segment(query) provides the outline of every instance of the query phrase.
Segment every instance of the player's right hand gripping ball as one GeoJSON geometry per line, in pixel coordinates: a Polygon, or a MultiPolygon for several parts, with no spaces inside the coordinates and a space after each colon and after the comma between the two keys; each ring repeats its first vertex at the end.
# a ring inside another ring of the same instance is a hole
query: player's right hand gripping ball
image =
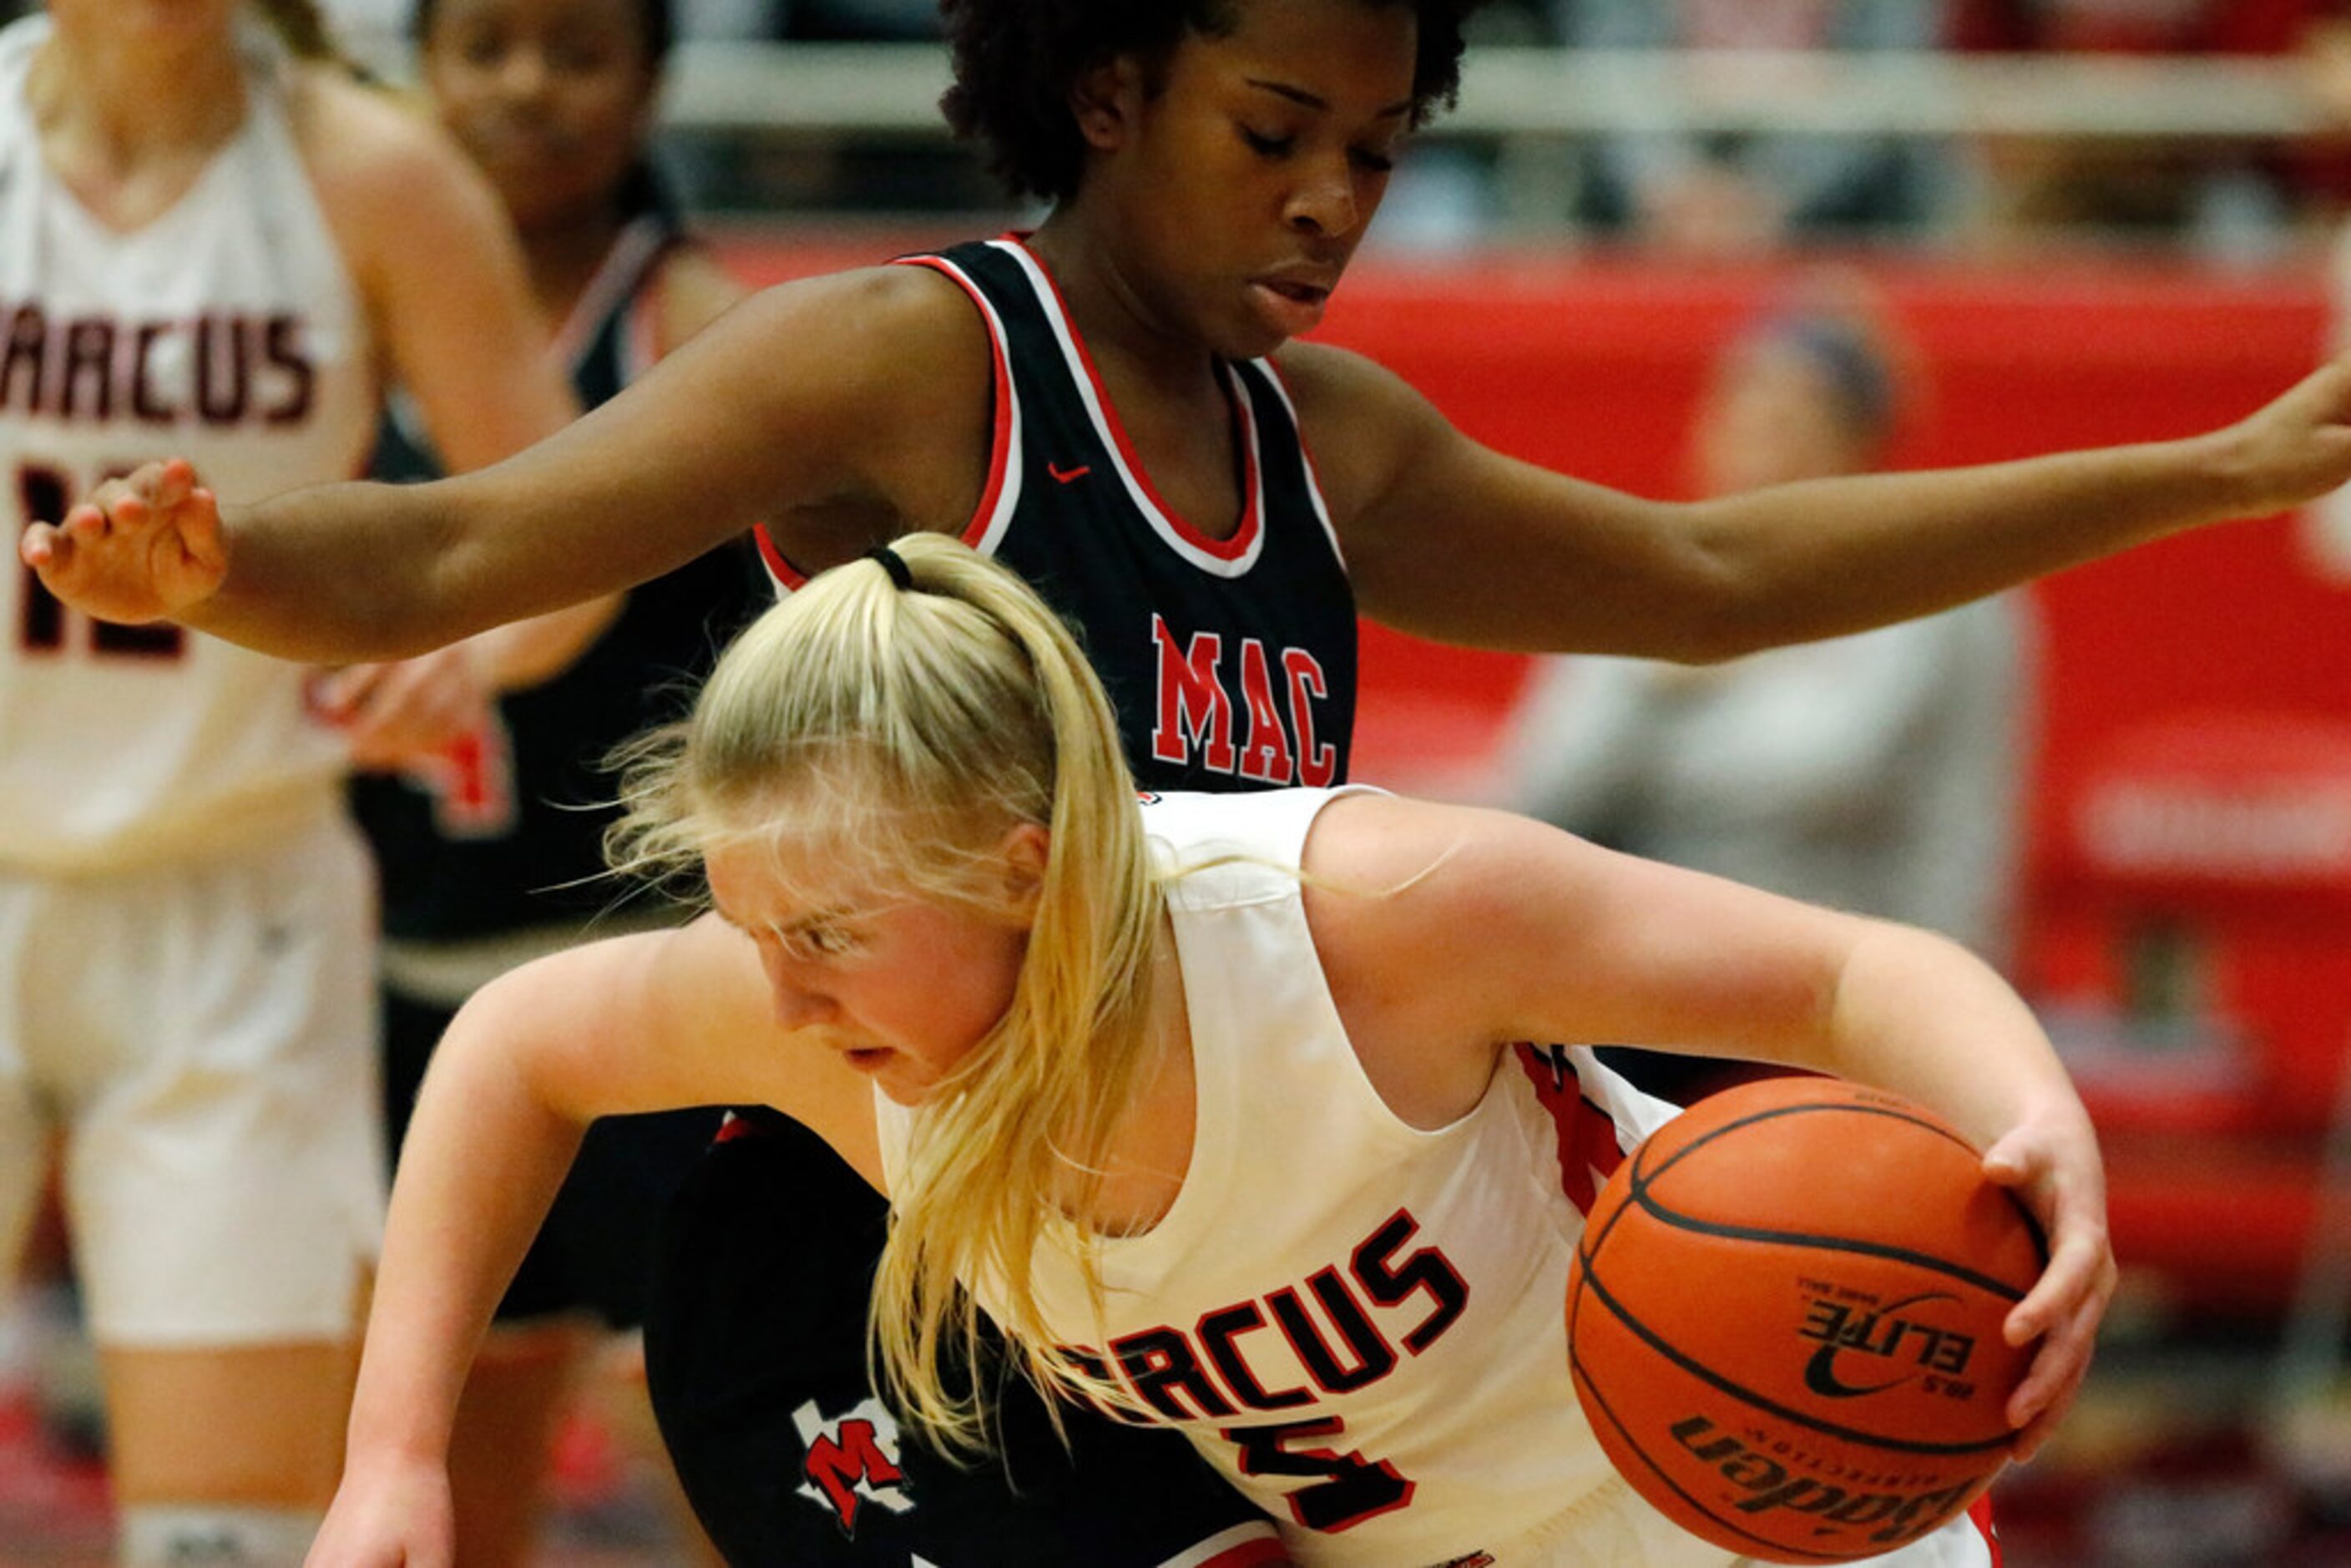
{"type": "Polygon", "coordinates": [[[1932,1531],[1967,1508],[2001,1469],[2013,1435],[2003,1410],[2036,1348],[2008,1346],[2001,1324],[2045,1267],[2039,1229],[2011,1194],[1984,1178],[1978,1152],[1943,1121],[1899,1097],[1823,1078],[1767,1080],[1709,1097],[1666,1125],[1618,1168],[1590,1211],[1565,1301],[1573,1380],[1586,1415],[1614,1466],[1646,1500],[1689,1531],[1734,1552],[1775,1562],[1834,1563],[1886,1552],[1932,1531]]]}

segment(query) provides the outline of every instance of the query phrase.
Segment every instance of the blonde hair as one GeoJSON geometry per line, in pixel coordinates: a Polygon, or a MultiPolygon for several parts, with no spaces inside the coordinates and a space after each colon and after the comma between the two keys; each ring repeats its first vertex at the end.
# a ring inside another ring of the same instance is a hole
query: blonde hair
{"type": "Polygon", "coordinates": [[[688,720],[640,742],[622,790],[627,810],[609,846],[616,870],[666,874],[688,870],[715,846],[790,841],[799,860],[841,866],[929,902],[1002,907],[1003,835],[1021,822],[1048,826],[1050,844],[1022,962],[1007,1013],[918,1112],[905,1167],[894,1180],[893,1228],[874,1281],[872,1351],[902,1410],[955,1451],[987,1448],[977,1304],[957,1281],[986,1281],[997,1291],[1016,1364],[1039,1382],[1093,1385],[1048,1330],[1029,1277],[1034,1250],[1049,1238],[1075,1250],[1100,1305],[1093,1232],[1065,1217],[1087,1212],[1149,1041],[1154,956],[1163,906],[1111,705],[1068,627],[1013,573],[946,537],[917,534],[893,546],[914,585],[903,590],[878,559],[827,571],[761,617],[718,662],[688,720]]]}

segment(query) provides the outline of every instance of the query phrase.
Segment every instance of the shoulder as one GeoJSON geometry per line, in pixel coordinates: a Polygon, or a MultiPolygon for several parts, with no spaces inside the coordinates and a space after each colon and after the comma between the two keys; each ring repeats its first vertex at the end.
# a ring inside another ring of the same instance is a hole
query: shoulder
{"type": "Polygon", "coordinates": [[[923,268],[882,266],[777,284],[744,299],[631,390],[694,384],[697,409],[726,408],[725,444],[743,464],[775,475],[767,526],[789,559],[810,569],[849,558],[878,538],[910,528],[957,528],[969,517],[985,485],[991,438],[993,357],[986,327],[952,282],[923,268]]]}
{"type": "Polygon", "coordinates": [[[727,313],[727,331],[761,345],[771,358],[789,357],[793,378],[833,402],[843,416],[862,422],[891,414],[870,436],[899,432],[915,447],[936,444],[945,433],[922,422],[939,417],[959,424],[984,421],[989,406],[993,360],[988,330],[955,284],[927,268],[884,265],[787,282],[761,290],[727,313]]]}
{"type": "Polygon", "coordinates": [[[1558,837],[1550,829],[1508,812],[1364,791],[1339,796],[1318,814],[1308,837],[1302,864],[1309,881],[1308,909],[1321,947],[1326,929],[1343,941],[1427,928],[1432,936],[1448,929],[1447,921],[1489,914],[1531,869],[1528,853],[1537,841],[1558,837]]]}
{"type": "Polygon", "coordinates": [[[987,326],[967,295],[948,277],[927,267],[883,264],[780,285],[767,291],[804,315],[831,317],[841,333],[905,352],[962,353],[985,361],[990,353],[987,326]]]}
{"type": "Polygon", "coordinates": [[[1555,949],[1583,922],[1573,912],[1611,862],[1622,862],[1550,825],[1499,810],[1359,793],[1332,801],[1314,823],[1304,854],[1306,911],[1317,950],[1336,993],[1384,998],[1421,1028],[1492,1001],[1476,994],[1479,978],[1538,932],[1555,949]]]}
{"type": "Polygon", "coordinates": [[[1293,341],[1285,345],[1271,358],[1302,409],[1341,422],[1380,412],[1382,408],[1421,402],[1418,394],[1398,376],[1363,354],[1325,344],[1293,341]]]}
{"type": "Polygon", "coordinates": [[[1401,377],[1362,354],[1323,344],[1289,343],[1272,360],[1296,403],[1301,434],[1314,452],[1318,476],[1337,517],[1350,517],[1384,491],[1397,467],[1429,438],[1450,428],[1428,400],[1401,377]]]}
{"type": "Polygon", "coordinates": [[[1529,883],[1545,878],[1562,835],[1520,818],[1483,810],[1369,794],[1341,797],[1320,813],[1306,845],[1304,905],[1316,956],[1334,1007],[1361,1062],[1390,1108],[1417,1127],[1443,1126],[1475,1105],[1485,1090],[1524,980],[1529,883]]]}
{"type": "Polygon", "coordinates": [[[286,99],[296,139],[317,180],[332,183],[338,193],[381,201],[416,193],[427,183],[465,174],[479,180],[462,152],[427,116],[420,102],[402,93],[360,82],[329,66],[301,62],[287,68],[286,99]]]}
{"type": "Polygon", "coordinates": [[[455,143],[412,102],[389,90],[362,84],[332,67],[303,63],[288,68],[287,99],[294,135],[328,220],[347,249],[362,257],[405,241],[419,246],[442,246],[451,232],[498,228],[506,220],[493,190],[455,143]]]}

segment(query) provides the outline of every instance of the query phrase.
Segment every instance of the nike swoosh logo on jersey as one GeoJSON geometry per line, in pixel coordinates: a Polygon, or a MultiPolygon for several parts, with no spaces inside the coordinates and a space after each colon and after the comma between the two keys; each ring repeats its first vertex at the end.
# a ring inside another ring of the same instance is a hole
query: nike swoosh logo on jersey
{"type": "Polygon", "coordinates": [[[1065,470],[1057,465],[1048,462],[1048,472],[1054,480],[1064,485],[1071,484],[1091,473],[1091,465],[1080,465],[1074,468],[1065,470]]]}

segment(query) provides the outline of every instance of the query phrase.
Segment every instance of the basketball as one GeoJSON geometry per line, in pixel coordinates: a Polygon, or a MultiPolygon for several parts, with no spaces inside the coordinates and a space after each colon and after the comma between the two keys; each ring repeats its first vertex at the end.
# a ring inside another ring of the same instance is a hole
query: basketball
{"type": "Polygon", "coordinates": [[[1736,1553],[1782,1563],[1834,1563],[1887,1552],[1933,1531],[1966,1509],[2001,1469],[2013,1433],[2002,1411],[2037,1346],[2009,1347],[2001,1323],[2042,1273],[2045,1251],[2036,1225],[2009,1193],[1982,1176],[1978,1150],[1939,1118],[1899,1097],[1825,1078],[1753,1082],[1706,1099],[1652,1135],[1612,1176],[1591,1211],[1570,1276],[1566,1304],[1573,1379],[1586,1416],[1618,1472],[1649,1502],[1689,1531],[1736,1553]]]}

